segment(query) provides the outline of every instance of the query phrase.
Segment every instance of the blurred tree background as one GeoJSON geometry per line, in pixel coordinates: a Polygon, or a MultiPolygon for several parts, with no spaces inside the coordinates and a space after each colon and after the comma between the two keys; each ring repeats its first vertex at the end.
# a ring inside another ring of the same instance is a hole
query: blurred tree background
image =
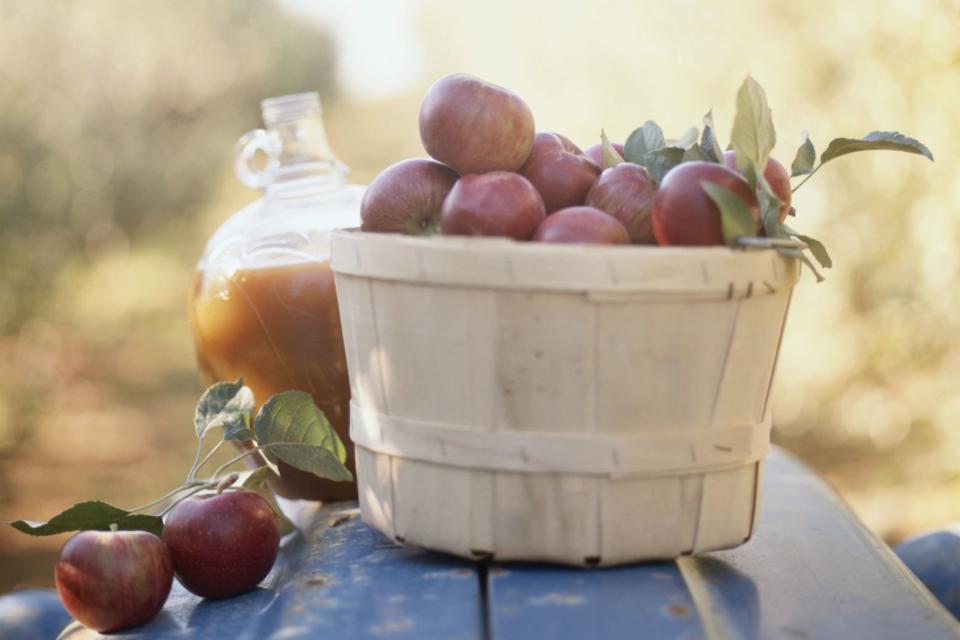
{"type": "MultiPolygon", "coordinates": [[[[257,196],[232,178],[232,145],[240,134],[259,125],[259,99],[286,93],[319,90],[332,145],[361,183],[400,158],[422,155],[416,126],[419,98],[434,77],[461,69],[510,87],[529,101],[541,130],[560,130],[585,146],[596,140],[601,126],[620,140],[645,119],[654,118],[675,136],[712,108],[724,142],[738,85],[749,72],[766,87],[778,132],[777,157],[788,164],[805,128],[821,151],[834,136],[860,136],[874,129],[898,129],[929,144],[938,162],[890,153],[861,154],[833,162],[796,194],[796,227],[827,242],[836,264],[823,285],[805,276],[795,293],[774,396],[775,438],[827,476],[871,527],[890,542],[960,517],[960,342],[955,338],[960,324],[960,163],[955,155],[960,132],[960,6],[952,0],[746,2],[719,6],[700,0],[665,3],[625,1],[541,5],[502,0],[456,3],[427,0],[232,1],[128,3],[94,0],[52,3],[0,0],[0,363],[0,519],[47,517],[80,499],[98,497],[120,506],[141,505],[181,479],[193,453],[192,411],[200,390],[186,314],[186,292],[205,239],[231,213],[257,196]]],[[[51,584],[53,559],[64,538],[34,539],[4,527],[0,531],[0,589],[51,584]]]]}

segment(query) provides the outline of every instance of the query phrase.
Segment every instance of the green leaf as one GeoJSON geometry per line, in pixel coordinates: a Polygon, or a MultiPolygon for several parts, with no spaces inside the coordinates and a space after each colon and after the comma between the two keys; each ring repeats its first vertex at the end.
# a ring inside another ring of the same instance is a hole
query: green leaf
{"type": "Polygon", "coordinates": [[[714,121],[711,109],[703,118],[703,133],[702,131],[700,146],[703,152],[707,157],[710,162],[723,163],[723,151],[716,137],[714,121]]]}
{"type": "Polygon", "coordinates": [[[823,243],[816,239],[799,233],[784,224],[779,225],[787,235],[798,239],[807,244],[811,253],[820,265],[825,268],[831,268],[833,263],[823,243]]]}
{"type": "Polygon", "coordinates": [[[278,459],[297,468],[331,480],[352,480],[352,475],[344,465],[346,458],[346,449],[324,414],[314,403],[310,395],[301,391],[287,391],[273,396],[264,404],[255,420],[254,425],[258,445],[262,447],[264,456],[273,463],[278,459]]]}
{"type": "Polygon", "coordinates": [[[665,146],[664,136],[661,128],[653,120],[648,120],[640,127],[634,130],[627,139],[624,145],[624,157],[626,161],[646,166],[646,157],[648,153],[655,151],[665,146]]]}
{"type": "Polygon", "coordinates": [[[699,144],[695,143],[685,151],[681,159],[681,162],[689,162],[694,161],[709,162],[711,161],[699,144]]]}
{"type": "Polygon", "coordinates": [[[281,535],[285,535],[295,530],[295,526],[286,516],[280,508],[274,493],[269,484],[270,476],[277,477],[267,466],[261,466],[249,472],[246,472],[240,486],[245,489],[256,492],[270,504],[277,516],[280,527],[281,535]]]}
{"type": "Polygon", "coordinates": [[[725,241],[732,246],[736,244],[736,238],[743,236],[754,236],[757,232],[757,224],[746,204],[741,198],[728,189],[718,184],[707,181],[701,181],[700,185],[708,195],[720,209],[722,226],[725,241]]]}
{"type": "Polygon", "coordinates": [[[668,172],[674,167],[682,162],[686,149],[681,147],[667,146],[647,154],[646,161],[646,166],[651,178],[655,183],[659,184],[668,172]]]}
{"type": "Polygon", "coordinates": [[[603,164],[603,170],[621,163],[623,159],[609,140],[603,129],[602,128],[601,133],[603,164]]]}
{"type": "Polygon", "coordinates": [[[740,88],[737,95],[737,108],[731,135],[731,143],[737,154],[737,167],[746,175],[745,168],[751,163],[762,170],[765,166],[776,141],[771,111],[768,105],[764,89],[749,75],[740,88]]]}
{"type": "Polygon", "coordinates": [[[699,134],[698,128],[694,126],[688,129],[678,138],[674,140],[667,140],[664,146],[673,146],[687,149],[697,141],[699,134]]]}
{"type": "Polygon", "coordinates": [[[202,439],[211,428],[223,427],[225,440],[250,440],[254,437],[249,428],[250,420],[255,404],[253,393],[248,387],[244,386],[242,378],[234,382],[218,382],[207,389],[201,397],[196,409],[195,422],[197,436],[202,439]]]}
{"type": "Polygon", "coordinates": [[[8,523],[21,532],[36,536],[46,536],[75,531],[90,530],[109,530],[111,524],[116,524],[119,530],[141,530],[150,532],[158,536],[162,535],[163,521],[159,517],[140,514],[134,514],[100,501],[89,501],[76,504],[46,522],[38,522],[19,520],[8,523]]]}
{"type": "Polygon", "coordinates": [[[816,159],[816,153],[815,148],[806,131],[802,132],[802,141],[797,151],[794,159],[791,165],[791,177],[809,174],[813,171],[816,159]]]}
{"type": "Polygon", "coordinates": [[[770,230],[779,224],[779,210],[781,202],[765,178],[761,175],[757,180],[756,190],[758,203],[760,208],[761,222],[762,226],[769,235],[770,230]]]}
{"type": "Polygon", "coordinates": [[[350,481],[354,478],[351,473],[337,457],[335,453],[323,447],[297,443],[272,443],[264,450],[267,455],[273,454],[279,459],[296,468],[335,481],[350,481]]]}
{"type": "Polygon", "coordinates": [[[809,267],[816,277],[818,283],[823,282],[825,278],[809,258],[802,250],[793,248],[777,248],[776,250],[782,254],[790,257],[794,257],[800,260],[809,267]]]}
{"type": "Polygon", "coordinates": [[[868,134],[861,139],[839,138],[832,140],[821,156],[821,164],[841,156],[860,151],[875,150],[891,150],[921,155],[933,161],[933,155],[927,147],[918,141],[896,132],[875,131],[868,134]]]}

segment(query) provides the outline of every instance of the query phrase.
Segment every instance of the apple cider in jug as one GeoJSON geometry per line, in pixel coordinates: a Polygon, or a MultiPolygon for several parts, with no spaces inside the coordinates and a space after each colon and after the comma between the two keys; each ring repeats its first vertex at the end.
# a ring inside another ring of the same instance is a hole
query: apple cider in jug
{"type": "MultiPolygon", "coordinates": [[[[198,264],[189,307],[200,373],[205,384],[243,377],[259,404],[280,391],[295,389],[310,393],[349,450],[348,468],[354,470],[353,453],[348,434],[350,391],[333,274],[329,262],[329,236],[332,229],[360,226],[359,206],[364,187],[346,183],[346,168],[334,157],[325,137],[318,94],[308,93],[264,100],[261,107],[266,129],[249,132],[238,141],[236,149],[236,174],[245,185],[263,190],[262,198],[233,215],[212,235],[198,264]],[[261,154],[267,161],[260,169],[254,159],[261,154]]],[[[273,489],[286,498],[334,500],[356,497],[355,484],[326,481],[280,462],[281,477],[273,489]]]]}

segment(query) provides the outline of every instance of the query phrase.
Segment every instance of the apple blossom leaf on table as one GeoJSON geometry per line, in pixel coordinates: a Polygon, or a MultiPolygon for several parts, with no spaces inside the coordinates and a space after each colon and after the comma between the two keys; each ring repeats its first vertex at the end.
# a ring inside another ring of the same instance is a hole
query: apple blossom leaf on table
{"type": "Polygon", "coordinates": [[[815,148],[806,131],[802,131],[802,142],[798,148],[794,159],[791,165],[791,177],[795,177],[811,173],[814,169],[816,158],[816,153],[815,148]]]}
{"type": "Polygon", "coordinates": [[[251,416],[255,405],[253,393],[248,387],[244,386],[242,377],[234,382],[217,382],[205,391],[198,403],[195,416],[195,424],[197,436],[202,439],[211,428],[223,427],[225,440],[251,440],[254,436],[249,427],[251,416]]]}
{"type": "Polygon", "coordinates": [[[772,113],[767,103],[766,95],[762,87],[749,75],[738,90],[736,105],[736,112],[731,133],[731,143],[737,154],[737,168],[746,175],[745,168],[751,163],[763,169],[776,142],[776,137],[772,119],[772,113]]]}
{"type": "Polygon", "coordinates": [[[35,536],[46,536],[75,531],[88,530],[109,530],[111,525],[117,525],[118,530],[140,530],[149,532],[158,536],[162,534],[163,522],[160,517],[140,514],[130,514],[129,512],[100,501],[89,501],[76,504],[46,522],[38,522],[19,520],[8,523],[19,531],[35,536]]]}
{"type": "Polygon", "coordinates": [[[784,224],[780,224],[779,226],[787,236],[797,238],[807,245],[811,253],[820,265],[825,268],[831,268],[833,263],[823,243],[816,239],[799,233],[790,227],[784,224]]]}
{"type": "Polygon", "coordinates": [[[258,444],[265,458],[274,463],[279,459],[294,467],[331,480],[340,481],[352,481],[352,474],[344,465],[346,458],[346,448],[322,411],[318,408],[309,394],[301,391],[286,391],[273,396],[263,405],[254,422],[254,429],[258,444]]]}
{"type": "Polygon", "coordinates": [[[737,238],[745,236],[755,236],[757,232],[756,227],[756,222],[748,208],[741,198],[728,189],[718,184],[704,180],[699,183],[703,189],[720,210],[722,227],[724,238],[728,245],[735,246],[737,238]]]}
{"type": "Polygon", "coordinates": [[[655,183],[659,184],[667,173],[674,167],[682,162],[686,149],[682,147],[670,146],[666,146],[662,148],[648,153],[646,160],[646,166],[651,178],[655,183]]]}
{"type": "Polygon", "coordinates": [[[712,108],[703,118],[703,130],[701,136],[700,146],[703,152],[707,157],[710,162],[723,163],[723,151],[716,137],[712,108]]]}
{"type": "Polygon", "coordinates": [[[645,166],[647,154],[664,147],[665,143],[663,132],[659,125],[652,120],[648,120],[640,127],[634,130],[627,139],[624,145],[624,160],[645,166]]]}
{"type": "Polygon", "coordinates": [[[601,134],[603,165],[602,169],[606,169],[621,163],[624,159],[612,144],[602,128],[601,134]]]}
{"type": "Polygon", "coordinates": [[[276,476],[267,466],[261,466],[251,471],[241,474],[242,480],[240,485],[241,487],[255,492],[265,499],[272,508],[277,516],[281,535],[285,535],[292,532],[296,529],[295,525],[289,520],[280,508],[273,491],[270,487],[269,482],[271,475],[276,476]]]}
{"type": "Polygon", "coordinates": [[[831,141],[826,149],[821,155],[820,162],[821,164],[841,156],[860,151],[875,150],[892,150],[921,155],[932,161],[934,160],[932,153],[925,145],[914,139],[897,132],[874,131],[865,135],[862,139],[838,138],[831,141]]]}

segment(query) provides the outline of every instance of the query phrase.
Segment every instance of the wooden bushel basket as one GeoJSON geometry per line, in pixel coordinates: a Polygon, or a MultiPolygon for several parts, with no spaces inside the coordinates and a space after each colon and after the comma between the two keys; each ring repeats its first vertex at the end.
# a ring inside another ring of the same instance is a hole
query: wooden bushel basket
{"type": "Polygon", "coordinates": [[[732,547],[747,541],[755,528],[770,427],[769,395],[791,293],[799,272],[798,263],[771,250],[555,245],[483,238],[413,237],[344,230],[333,233],[332,254],[352,392],[351,435],[355,445],[362,519],[395,540],[463,556],[587,565],[611,565],[732,547]]]}

